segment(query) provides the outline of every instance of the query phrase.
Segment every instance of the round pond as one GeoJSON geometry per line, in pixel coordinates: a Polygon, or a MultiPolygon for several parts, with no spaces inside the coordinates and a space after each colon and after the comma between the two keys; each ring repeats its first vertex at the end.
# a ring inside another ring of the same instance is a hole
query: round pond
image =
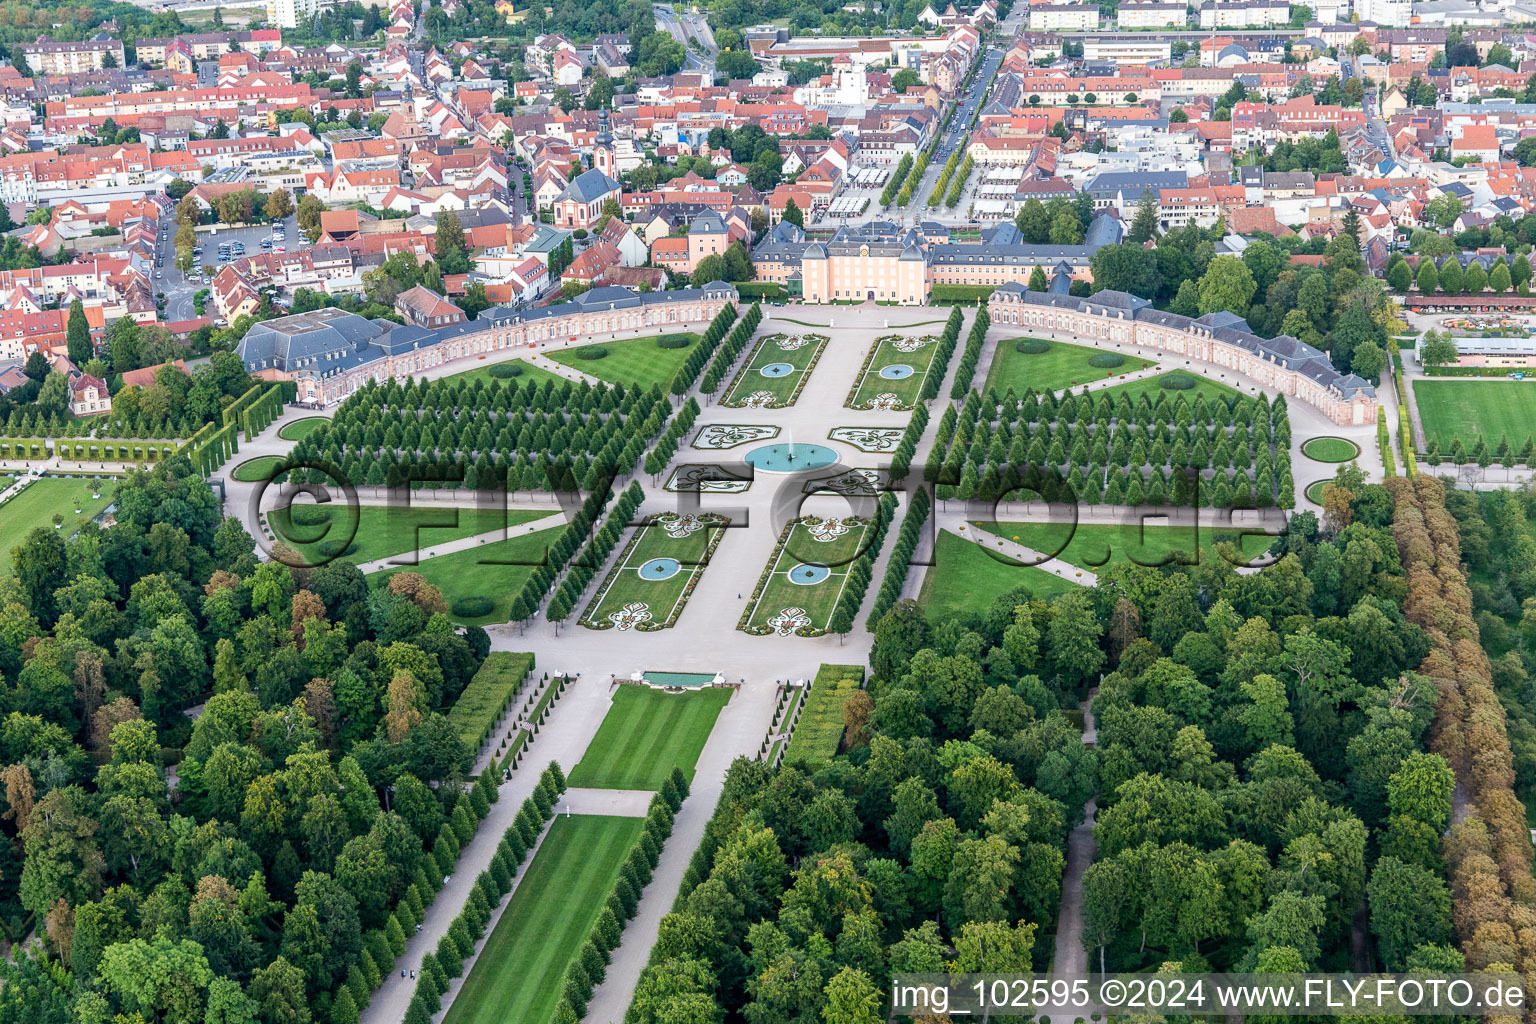
{"type": "Polygon", "coordinates": [[[680,564],[677,559],[663,557],[651,559],[638,567],[637,572],[642,579],[649,581],[659,581],[667,579],[677,574],[680,570],[680,564]]]}
{"type": "Polygon", "coordinates": [[[761,375],[771,378],[782,378],[794,372],[794,365],[784,362],[775,362],[762,367],[759,371],[761,375]]]}
{"type": "Polygon", "coordinates": [[[900,380],[908,378],[916,372],[912,366],[905,364],[893,364],[883,367],[879,372],[879,376],[884,379],[891,380],[900,380]]]}
{"type": "Polygon", "coordinates": [[[825,581],[830,575],[830,568],[823,566],[804,564],[799,564],[787,573],[790,582],[800,585],[811,586],[825,581]]]}
{"type": "Polygon", "coordinates": [[[836,462],[838,457],[835,451],[825,446],[812,444],[784,443],[758,447],[745,454],[745,461],[756,469],[773,472],[794,472],[821,468],[836,462]]]}

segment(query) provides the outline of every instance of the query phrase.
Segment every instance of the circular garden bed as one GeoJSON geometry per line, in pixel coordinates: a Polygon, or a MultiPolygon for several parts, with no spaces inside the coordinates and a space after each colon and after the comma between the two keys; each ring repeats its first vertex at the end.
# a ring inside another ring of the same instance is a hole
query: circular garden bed
{"type": "Polygon", "coordinates": [[[1198,378],[1193,375],[1179,371],[1174,371],[1162,375],[1157,378],[1159,388],[1177,391],[1186,391],[1194,389],[1198,383],[1198,378]]]}
{"type": "Polygon", "coordinates": [[[1117,353],[1107,352],[1099,352],[1088,358],[1088,364],[1094,367],[1108,369],[1122,366],[1125,362],[1125,357],[1117,353]]]}
{"type": "Polygon", "coordinates": [[[1320,506],[1323,504],[1323,496],[1322,492],[1325,486],[1333,482],[1331,478],[1316,481],[1306,487],[1305,492],[1305,497],[1310,501],[1320,506]]]}
{"type": "Polygon", "coordinates": [[[597,345],[587,345],[576,349],[574,354],[576,358],[586,360],[595,360],[604,358],[609,355],[609,350],[603,346],[597,345]]]}
{"type": "Polygon", "coordinates": [[[509,379],[521,375],[525,369],[524,364],[519,361],[511,361],[492,365],[489,369],[489,375],[494,378],[501,379],[509,379]]]}
{"type": "Polygon", "coordinates": [[[306,437],[321,426],[329,422],[327,417],[306,417],[285,425],[279,431],[278,435],[280,439],[297,441],[306,437]]]}
{"type": "Polygon", "coordinates": [[[1050,351],[1050,344],[1044,340],[1028,338],[1018,340],[1015,345],[1015,351],[1026,354],[1042,354],[1050,351]]]}
{"type": "Polygon", "coordinates": [[[265,482],[272,478],[276,470],[285,464],[285,460],[275,456],[265,456],[249,460],[236,466],[231,474],[232,478],[237,481],[251,483],[258,483],[265,482]]]}
{"type": "Polygon", "coordinates": [[[479,618],[490,614],[494,609],[494,602],[490,598],[482,596],[470,596],[458,599],[451,604],[450,611],[453,616],[460,619],[479,618]]]}
{"type": "Polygon", "coordinates": [[[1301,452],[1311,460],[1327,463],[1340,463],[1347,462],[1359,456],[1360,448],[1355,442],[1346,439],[1332,436],[1313,437],[1301,445],[1301,452]]]}

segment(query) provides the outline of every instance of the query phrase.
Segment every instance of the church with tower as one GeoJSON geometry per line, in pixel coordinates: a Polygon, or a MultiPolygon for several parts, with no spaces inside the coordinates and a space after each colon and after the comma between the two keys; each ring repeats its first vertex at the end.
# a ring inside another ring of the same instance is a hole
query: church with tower
{"type": "Polygon", "coordinates": [[[612,135],[607,131],[606,124],[595,140],[592,158],[592,168],[573,178],[554,200],[552,205],[555,226],[571,230],[593,228],[602,215],[603,207],[609,199],[619,201],[622,194],[622,185],[616,176],[616,167],[612,135]]]}

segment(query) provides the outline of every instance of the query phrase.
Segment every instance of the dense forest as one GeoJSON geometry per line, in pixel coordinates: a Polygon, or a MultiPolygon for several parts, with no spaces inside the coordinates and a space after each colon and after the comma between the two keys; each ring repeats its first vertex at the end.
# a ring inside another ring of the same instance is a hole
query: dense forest
{"type": "Polygon", "coordinates": [[[1196,567],[1113,566],[1092,589],[1042,602],[1023,588],[1001,595],[983,615],[931,624],[912,601],[895,605],[877,625],[869,689],[849,703],[844,753],[827,763],[736,764],[641,981],[629,1024],[880,1020],[885,985],[894,971],[1030,971],[1050,964],[1067,835],[1095,796],[1098,856],[1084,884],[1085,940],[1097,968],[1212,970],[1454,969],[1520,960],[1515,933],[1524,892],[1480,906],[1475,896],[1499,847],[1497,776],[1488,776],[1489,822],[1473,817],[1441,845],[1453,805],[1453,766],[1463,768],[1436,700],[1444,688],[1445,612],[1455,606],[1449,580],[1432,596],[1419,531],[1429,522],[1447,566],[1456,560],[1455,533],[1434,480],[1357,487],[1324,523],[1299,513],[1269,570],[1242,575],[1220,560],[1196,567]],[[1083,746],[1079,706],[1088,703],[1097,719],[1097,750],[1083,746]]]}
{"type": "Polygon", "coordinates": [[[36,529],[13,552],[15,574],[0,578],[0,700],[0,922],[13,940],[34,932],[45,941],[6,967],[0,1017],[4,1024],[125,1021],[352,1024],[497,793],[486,775],[466,789],[470,752],[443,716],[490,649],[484,630],[455,628],[436,589],[411,572],[371,590],[356,566],[341,560],[309,571],[256,561],[253,542],[236,520],[222,518],[208,485],[178,458],[149,472],[133,472],[118,486],[115,526],[88,526],[67,541],[51,529],[36,529]]]}

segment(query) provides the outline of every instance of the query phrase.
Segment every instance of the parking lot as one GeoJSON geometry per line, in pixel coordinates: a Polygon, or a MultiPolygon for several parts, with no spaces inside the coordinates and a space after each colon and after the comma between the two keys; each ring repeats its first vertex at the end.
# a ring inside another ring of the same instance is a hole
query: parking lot
{"type": "MultiPolygon", "coordinates": [[[[218,227],[216,231],[200,230],[197,234],[197,241],[204,251],[197,257],[191,282],[184,279],[175,265],[174,235],[176,227],[173,220],[163,226],[156,252],[162,263],[154,269],[159,276],[153,280],[156,292],[162,292],[166,295],[165,318],[172,321],[191,319],[196,316],[193,297],[197,290],[208,287],[207,283],[197,283],[196,276],[200,268],[209,267],[215,274],[222,265],[218,259],[218,248],[221,243],[244,243],[246,256],[252,256],[264,251],[259,242],[272,234],[271,224],[237,228],[218,227]]],[[[285,219],[285,239],[283,243],[289,252],[306,245],[299,233],[295,215],[285,219]]]]}

